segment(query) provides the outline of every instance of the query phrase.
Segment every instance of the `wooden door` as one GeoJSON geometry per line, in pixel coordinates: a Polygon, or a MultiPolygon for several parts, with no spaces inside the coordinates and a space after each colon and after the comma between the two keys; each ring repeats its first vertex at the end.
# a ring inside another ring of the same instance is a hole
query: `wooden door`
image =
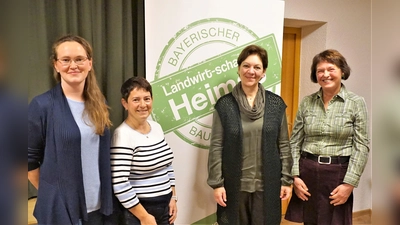
{"type": "MultiPolygon", "coordinates": [[[[300,54],[301,34],[301,28],[294,28],[284,27],[283,41],[282,54],[282,66],[281,89],[281,96],[284,100],[287,106],[286,112],[288,124],[289,134],[290,135],[293,127],[293,123],[295,118],[298,107],[299,85],[300,54]]],[[[285,200],[287,201],[282,201],[282,214],[285,214],[289,200],[285,200]]]]}

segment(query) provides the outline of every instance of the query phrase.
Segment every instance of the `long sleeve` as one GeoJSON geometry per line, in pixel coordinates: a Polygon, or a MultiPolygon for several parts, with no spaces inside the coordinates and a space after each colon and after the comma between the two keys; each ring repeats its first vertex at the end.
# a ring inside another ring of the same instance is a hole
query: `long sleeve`
{"type": "Polygon", "coordinates": [[[39,167],[43,159],[44,154],[45,142],[45,135],[46,133],[45,128],[46,124],[46,120],[43,114],[44,114],[45,110],[40,106],[39,102],[34,98],[29,105],[28,112],[28,170],[33,170],[39,167]]]}
{"type": "Polygon", "coordinates": [[[305,135],[304,128],[304,120],[302,112],[304,105],[304,99],[303,101],[300,105],[299,109],[298,109],[294,124],[290,140],[290,146],[292,155],[293,163],[291,175],[294,176],[300,176],[299,167],[300,154],[304,139],[305,135]]]}
{"type": "Polygon", "coordinates": [[[120,135],[117,129],[113,136],[111,147],[111,160],[112,180],[114,192],[116,196],[124,207],[128,209],[135,206],[140,203],[136,193],[129,180],[130,173],[133,161],[133,154],[134,149],[127,144],[126,139],[124,134],[120,135]]]}
{"type": "Polygon", "coordinates": [[[168,173],[168,174],[170,181],[171,186],[176,186],[175,177],[175,175],[174,170],[172,165],[171,165],[167,167],[168,173]]]}
{"type": "Polygon", "coordinates": [[[286,114],[284,114],[282,120],[278,143],[279,148],[280,152],[280,156],[282,164],[282,177],[281,179],[282,185],[287,186],[291,185],[293,183],[293,179],[291,175],[291,171],[293,163],[288,134],[288,128],[286,114]]]}
{"type": "Polygon", "coordinates": [[[217,111],[214,111],[213,116],[212,129],[210,145],[208,160],[208,177],[207,182],[210,187],[215,188],[224,186],[224,179],[222,176],[222,152],[223,146],[222,148],[223,138],[223,129],[220,118],[217,111]]]}
{"type": "Polygon", "coordinates": [[[369,144],[368,131],[367,133],[368,128],[367,123],[368,121],[366,104],[363,98],[359,97],[356,101],[355,119],[353,125],[354,132],[353,141],[352,153],[350,157],[350,160],[346,175],[345,174],[344,182],[352,185],[357,188],[362,173],[364,169],[368,159],[369,149],[369,144]]]}
{"type": "Polygon", "coordinates": [[[368,122],[366,104],[363,98],[347,91],[343,85],[338,95],[333,99],[326,110],[321,99],[322,93],[320,91],[304,98],[298,110],[290,142],[294,164],[292,171],[293,176],[299,175],[299,160],[301,151],[305,151],[316,155],[335,156],[350,156],[348,168],[343,182],[350,184],[357,187],[360,178],[368,159],[369,147],[368,131],[367,122],[368,122]]]}
{"type": "Polygon", "coordinates": [[[172,191],[172,187],[175,186],[175,177],[172,165],[173,159],[173,153],[166,141],[160,125],[152,121],[148,121],[151,125],[151,132],[145,136],[134,130],[124,123],[117,128],[114,133],[111,146],[111,167],[113,188],[116,196],[125,208],[129,209],[137,205],[142,198],[147,198],[156,197],[168,194],[172,191]]]}

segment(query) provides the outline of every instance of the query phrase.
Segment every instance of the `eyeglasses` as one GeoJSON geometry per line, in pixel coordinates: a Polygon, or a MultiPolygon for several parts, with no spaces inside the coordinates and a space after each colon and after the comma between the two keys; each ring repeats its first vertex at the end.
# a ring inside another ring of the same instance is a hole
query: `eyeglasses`
{"type": "Polygon", "coordinates": [[[75,63],[75,64],[79,65],[83,65],[88,58],[86,57],[76,57],[75,59],[65,58],[57,59],[61,64],[63,66],[69,66],[73,60],[75,63]]]}
{"type": "Polygon", "coordinates": [[[326,69],[324,68],[318,69],[318,67],[316,72],[318,76],[322,76],[325,75],[326,71],[328,71],[328,73],[332,73],[336,72],[336,68],[332,67],[327,68],[326,69]]]}

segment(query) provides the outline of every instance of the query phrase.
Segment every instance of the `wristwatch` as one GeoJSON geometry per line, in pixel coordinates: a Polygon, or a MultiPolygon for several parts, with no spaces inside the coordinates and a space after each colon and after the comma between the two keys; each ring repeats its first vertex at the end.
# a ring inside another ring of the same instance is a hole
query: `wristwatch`
{"type": "Polygon", "coordinates": [[[171,199],[175,199],[176,203],[178,201],[178,197],[175,195],[174,194],[171,198],[171,199]]]}

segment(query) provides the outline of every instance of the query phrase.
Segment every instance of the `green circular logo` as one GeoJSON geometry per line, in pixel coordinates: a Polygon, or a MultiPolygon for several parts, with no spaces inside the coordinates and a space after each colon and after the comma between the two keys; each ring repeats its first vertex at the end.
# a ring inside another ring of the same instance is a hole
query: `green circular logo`
{"type": "Polygon", "coordinates": [[[273,34],[260,38],[246,26],[231,20],[220,18],[210,18],[193,22],[176,33],[164,48],[158,60],[156,67],[155,79],[152,83],[154,99],[152,118],[161,124],[165,133],[173,132],[184,141],[196,147],[208,149],[211,135],[211,128],[213,107],[218,98],[230,92],[238,82],[237,67],[236,59],[243,48],[250,44],[256,44],[262,46],[268,51],[269,61],[274,63],[269,64],[266,78],[260,82],[267,88],[279,88],[280,80],[280,55],[273,34]]]}

